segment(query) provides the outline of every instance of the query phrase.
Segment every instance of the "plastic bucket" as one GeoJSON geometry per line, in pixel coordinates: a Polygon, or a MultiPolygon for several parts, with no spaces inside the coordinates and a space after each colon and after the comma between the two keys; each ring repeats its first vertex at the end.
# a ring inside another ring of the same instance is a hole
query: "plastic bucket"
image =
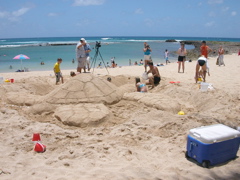
{"type": "Polygon", "coordinates": [[[206,83],[202,82],[201,85],[200,90],[203,91],[207,91],[208,89],[209,83],[206,83]]]}
{"type": "Polygon", "coordinates": [[[148,75],[145,71],[142,75],[142,77],[145,81],[146,80],[148,79],[148,75]]]}
{"type": "Polygon", "coordinates": [[[42,144],[39,142],[38,142],[35,144],[34,151],[39,152],[45,152],[46,150],[46,146],[42,144]]]}
{"type": "Polygon", "coordinates": [[[14,83],[14,79],[10,79],[10,82],[13,83],[14,83]]]}
{"type": "Polygon", "coordinates": [[[40,134],[38,133],[34,133],[33,136],[32,141],[41,141],[40,134]]]}

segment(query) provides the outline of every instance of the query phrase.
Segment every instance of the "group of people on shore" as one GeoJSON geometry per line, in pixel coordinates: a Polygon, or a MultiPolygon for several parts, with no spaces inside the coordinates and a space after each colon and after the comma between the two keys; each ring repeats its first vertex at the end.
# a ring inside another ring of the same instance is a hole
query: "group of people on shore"
{"type": "MultiPolygon", "coordinates": [[[[200,48],[200,55],[198,59],[196,64],[195,79],[196,83],[198,82],[199,78],[202,78],[204,83],[206,80],[206,73],[208,72],[209,77],[211,75],[210,74],[208,62],[208,55],[212,50],[208,45],[207,47],[206,41],[202,41],[202,44],[200,48]]],[[[152,88],[158,84],[160,83],[161,77],[157,67],[153,65],[151,54],[152,51],[149,45],[145,42],[144,43],[144,49],[143,47],[144,55],[144,67],[145,71],[147,74],[152,73],[152,77],[149,78],[149,82],[145,83],[152,85],[152,88]],[[147,66],[149,66],[150,70],[148,72],[147,70],[147,66]]],[[[178,57],[178,72],[179,74],[182,68],[182,73],[184,73],[185,67],[185,63],[186,59],[187,51],[183,42],[180,42],[180,47],[177,51],[178,57]]],[[[216,65],[220,66],[222,65],[226,66],[223,60],[224,56],[224,50],[222,46],[220,46],[218,50],[218,56],[217,60],[216,65]]],[[[138,92],[146,92],[147,90],[143,83],[140,82],[140,78],[136,78],[136,87],[138,92]]],[[[170,62],[168,58],[168,51],[166,48],[165,52],[165,56],[166,64],[170,62]]]]}
{"type": "MultiPolygon", "coordinates": [[[[196,67],[195,78],[196,83],[198,82],[199,78],[202,78],[204,83],[206,80],[206,75],[207,71],[209,76],[210,76],[210,72],[208,62],[208,54],[213,51],[212,50],[209,46],[206,45],[206,41],[202,41],[202,44],[200,48],[200,56],[197,61],[196,67]]],[[[218,50],[218,55],[216,63],[216,65],[220,66],[223,65],[225,66],[225,64],[223,60],[224,56],[224,50],[221,44],[218,50]]]]}
{"type": "Polygon", "coordinates": [[[87,68],[89,72],[90,70],[90,58],[89,53],[91,52],[91,48],[90,46],[84,38],[81,38],[79,43],[77,44],[76,49],[76,58],[78,62],[77,71],[77,72],[81,73],[83,69],[84,72],[86,72],[86,68],[87,68]]]}
{"type": "MultiPolygon", "coordinates": [[[[149,84],[153,88],[160,83],[161,77],[158,68],[154,65],[152,60],[151,55],[152,50],[147,42],[144,42],[143,53],[144,51],[144,61],[141,60],[140,63],[144,65],[146,75],[151,74],[153,75],[148,78],[148,82],[145,84],[149,84]],[[147,67],[150,69],[147,71],[147,67]]],[[[79,42],[76,47],[76,57],[78,64],[77,68],[77,72],[80,73],[83,71],[86,72],[86,68],[90,72],[90,58],[89,54],[91,51],[91,47],[84,38],[81,38],[79,42]]],[[[201,76],[205,83],[207,71],[209,76],[210,75],[208,63],[207,58],[208,60],[208,54],[213,50],[206,45],[206,41],[202,41],[202,44],[200,48],[200,55],[197,61],[196,68],[195,78],[196,84],[201,76]]],[[[181,70],[181,67],[184,74],[187,51],[183,42],[181,42],[180,47],[177,51],[178,57],[178,74],[181,70]]],[[[53,69],[56,77],[56,85],[60,80],[64,82],[61,72],[60,67],[61,62],[62,64],[62,59],[58,58],[55,64],[53,69]]],[[[223,60],[224,50],[221,45],[218,51],[218,58],[216,64],[220,66],[225,65],[223,60]]],[[[137,91],[144,92],[147,90],[141,86],[138,78],[136,82],[137,91]]],[[[166,48],[165,52],[165,56],[166,64],[170,62],[168,58],[168,51],[166,48]]],[[[115,58],[111,58],[111,63],[113,68],[116,67],[115,58]]],[[[132,60],[129,60],[130,65],[132,60]]]]}
{"type": "Polygon", "coordinates": [[[146,43],[148,42],[144,42],[144,46],[143,50],[144,54],[144,66],[145,72],[144,72],[147,76],[151,73],[153,75],[148,78],[148,82],[147,82],[145,86],[145,84],[140,82],[140,78],[137,77],[136,80],[136,87],[138,92],[147,92],[147,90],[146,85],[151,85],[151,88],[153,88],[159,84],[161,80],[161,77],[158,68],[155,66],[154,65],[151,56],[152,49],[151,49],[149,44],[146,43]],[[148,72],[147,70],[147,65],[149,68],[148,72]]]}

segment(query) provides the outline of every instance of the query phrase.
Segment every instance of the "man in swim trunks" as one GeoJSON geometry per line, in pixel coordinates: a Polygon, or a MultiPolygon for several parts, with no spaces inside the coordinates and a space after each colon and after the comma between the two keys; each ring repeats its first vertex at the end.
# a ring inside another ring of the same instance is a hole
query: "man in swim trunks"
{"type": "Polygon", "coordinates": [[[185,45],[182,41],[180,44],[182,46],[178,49],[177,54],[179,55],[178,58],[178,73],[180,73],[181,66],[182,66],[183,74],[184,72],[185,67],[185,63],[187,52],[187,51],[185,47],[185,45]]]}
{"type": "Polygon", "coordinates": [[[203,81],[205,82],[206,75],[207,69],[207,57],[206,59],[204,55],[203,55],[201,56],[200,56],[197,62],[196,67],[196,69],[195,78],[196,84],[198,80],[200,67],[201,67],[201,69],[203,72],[203,81]]]}
{"type": "Polygon", "coordinates": [[[153,65],[153,62],[149,62],[148,64],[150,69],[147,73],[147,74],[152,73],[153,77],[152,75],[149,79],[149,83],[146,83],[152,85],[152,88],[154,88],[154,86],[158,85],[161,79],[161,77],[157,67],[153,65]]]}

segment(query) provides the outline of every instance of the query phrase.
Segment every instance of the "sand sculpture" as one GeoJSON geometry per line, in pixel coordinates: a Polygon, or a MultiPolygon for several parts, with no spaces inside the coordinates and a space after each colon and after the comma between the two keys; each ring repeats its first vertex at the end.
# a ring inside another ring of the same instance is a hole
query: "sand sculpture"
{"type": "Polygon", "coordinates": [[[32,94],[22,87],[22,84],[20,88],[17,84],[14,84],[15,87],[11,86],[12,89],[6,90],[6,103],[19,106],[28,106],[28,113],[38,115],[52,115],[64,124],[72,126],[83,127],[90,126],[95,124],[99,124],[107,119],[110,113],[106,104],[112,104],[120,101],[124,93],[122,89],[102,78],[100,78],[91,74],[81,74],[70,79],[64,84],[57,87],[51,91],[47,94],[42,96],[37,94],[32,94]]]}

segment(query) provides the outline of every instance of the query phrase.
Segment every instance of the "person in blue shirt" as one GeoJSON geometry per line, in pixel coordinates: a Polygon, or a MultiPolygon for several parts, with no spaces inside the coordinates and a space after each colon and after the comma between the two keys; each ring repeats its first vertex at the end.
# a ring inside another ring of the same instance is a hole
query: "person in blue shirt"
{"type": "Polygon", "coordinates": [[[146,42],[144,45],[143,52],[144,50],[144,64],[145,72],[147,72],[147,66],[148,64],[151,60],[151,53],[152,51],[150,47],[146,42]]]}
{"type": "Polygon", "coordinates": [[[85,41],[86,45],[85,43],[84,48],[86,55],[86,65],[88,69],[89,72],[90,70],[90,58],[89,53],[91,52],[91,48],[89,44],[88,44],[86,40],[85,41]]]}

